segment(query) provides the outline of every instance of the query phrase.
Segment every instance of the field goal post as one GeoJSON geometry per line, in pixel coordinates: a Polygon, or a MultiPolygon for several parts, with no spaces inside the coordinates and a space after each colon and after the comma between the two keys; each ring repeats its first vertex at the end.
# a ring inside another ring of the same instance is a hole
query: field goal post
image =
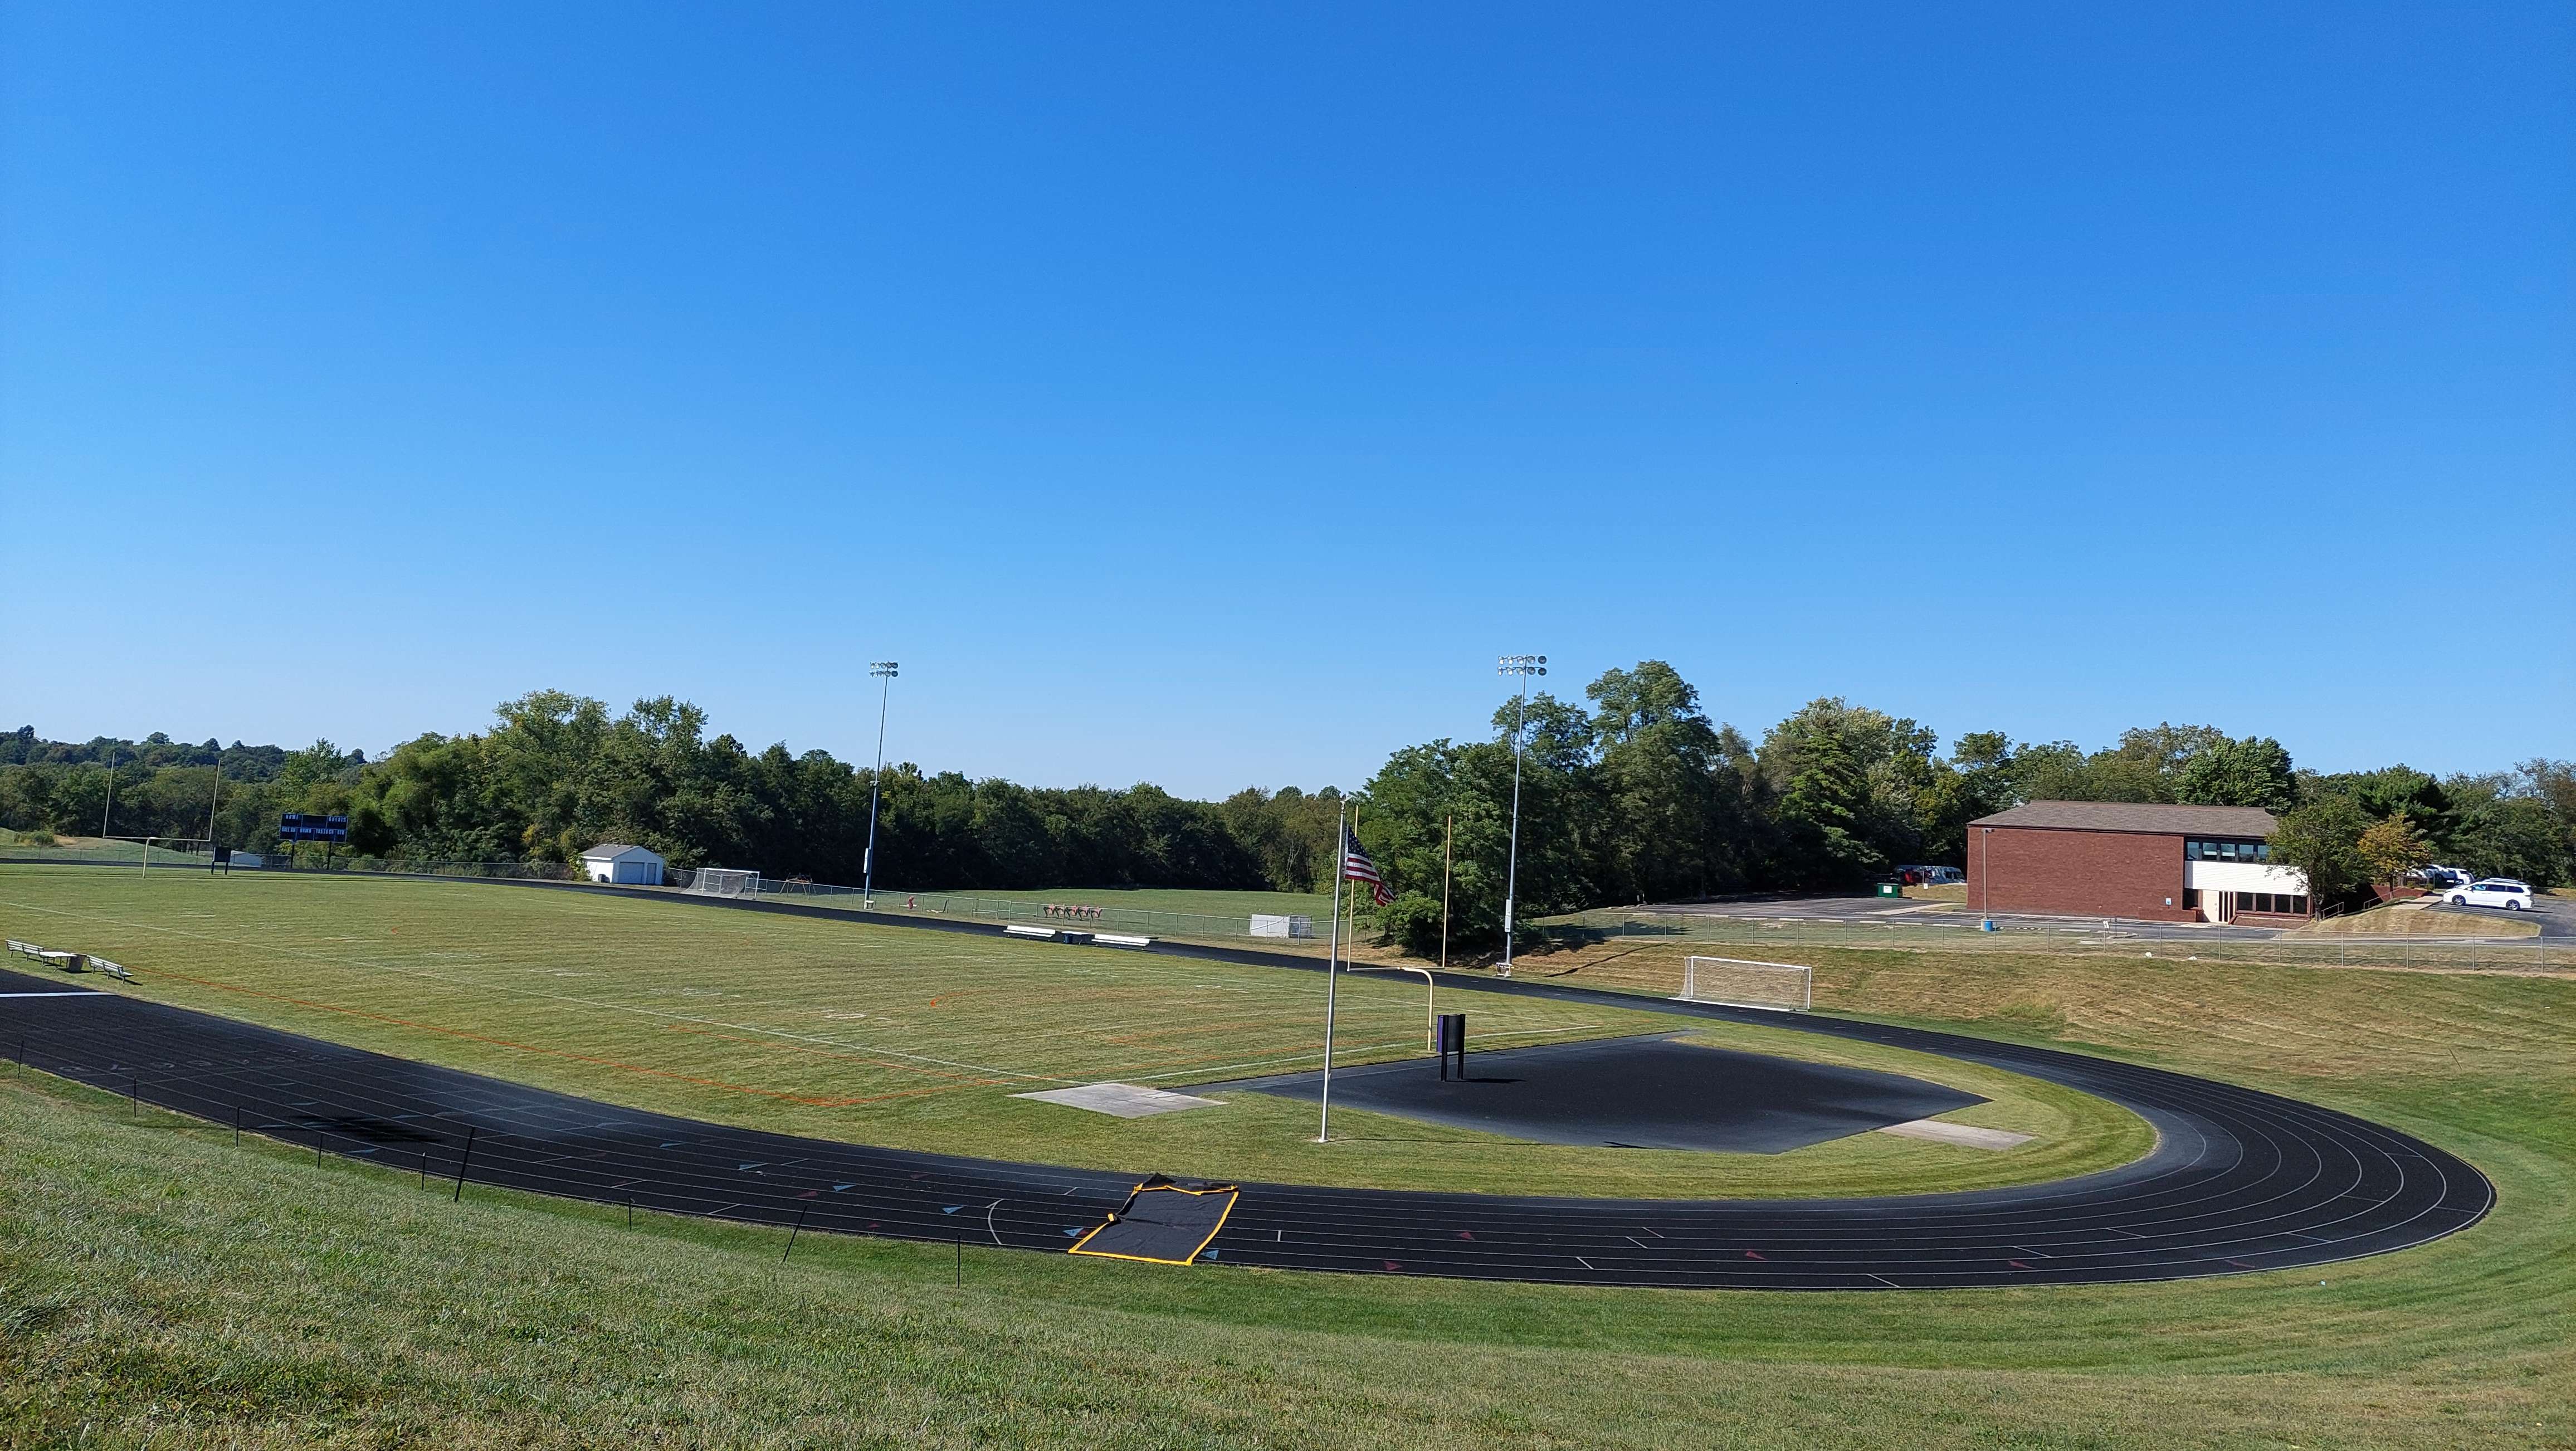
{"type": "Polygon", "coordinates": [[[1709,956],[1687,956],[1684,965],[1684,984],[1677,1000],[1765,1010],[1806,1012],[1812,1010],[1812,969],[1804,966],[1709,956]]]}
{"type": "Polygon", "coordinates": [[[755,897],[759,894],[760,876],[756,871],[707,867],[697,869],[685,891],[692,894],[726,897],[755,897]]]}

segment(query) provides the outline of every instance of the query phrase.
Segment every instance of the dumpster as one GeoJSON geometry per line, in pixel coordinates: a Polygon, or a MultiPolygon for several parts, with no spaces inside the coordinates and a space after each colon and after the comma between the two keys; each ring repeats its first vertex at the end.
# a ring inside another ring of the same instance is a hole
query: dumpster
{"type": "Polygon", "coordinates": [[[1902,884],[1898,882],[1881,882],[1876,885],[1876,896],[1883,898],[1902,898],[1902,884]]]}

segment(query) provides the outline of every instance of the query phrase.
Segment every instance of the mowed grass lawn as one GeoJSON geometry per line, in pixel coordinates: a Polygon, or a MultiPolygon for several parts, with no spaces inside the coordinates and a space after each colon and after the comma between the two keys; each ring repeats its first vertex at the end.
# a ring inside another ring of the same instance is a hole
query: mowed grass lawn
{"type": "Polygon", "coordinates": [[[94,1446],[842,1446],[2031,1448],[2039,1451],[2167,1451],[2171,1448],[2507,1448],[2576,1445],[2576,1112],[2576,985],[2563,980],[1984,954],[1851,953],[1820,961],[1819,996],[1845,1008],[2163,1063],[2327,1103],[2424,1135],[2478,1163],[2501,1193],[2486,1222],[2434,1245],[2328,1268],[2173,1284],[1868,1294],[1595,1290],[1153,1267],[969,1249],[960,1290],[948,1249],[807,1235],[782,1265],[783,1234],[607,1212],[472,1189],[458,1205],[397,1175],[256,1144],[41,1077],[0,1078],[0,1444],[94,1446]]]}
{"type": "MultiPolygon", "coordinates": [[[[2044,1180],[2130,1160],[2152,1145],[2152,1130],[2127,1111],[2054,1085],[1946,1059],[1777,1030],[1711,1024],[1696,1040],[1901,1072],[1957,1086],[1989,1100],[1945,1118],[2035,1135],[2004,1153],[1867,1133],[1772,1156],[1537,1145],[1351,1110],[1336,1113],[1334,1143],[1316,1145],[1314,1107],[1261,1093],[1225,1093],[1223,1106],[1128,1121],[1013,1096],[1097,1080],[1176,1087],[1318,1066],[1323,1010],[1321,974],[548,889],[347,877],[0,868],[0,924],[8,935],[105,955],[136,970],[139,994],[346,1043],[644,1108],[846,1141],[1177,1175],[1529,1193],[1761,1196],[1923,1191],[2044,1180]]],[[[1455,993],[1442,1006],[1467,1010],[1480,1049],[1695,1027],[1660,1013],[1455,993]]],[[[1343,980],[1336,1048],[1343,1064],[1423,1053],[1425,990],[1415,977],[1361,973],[1343,980]]]]}

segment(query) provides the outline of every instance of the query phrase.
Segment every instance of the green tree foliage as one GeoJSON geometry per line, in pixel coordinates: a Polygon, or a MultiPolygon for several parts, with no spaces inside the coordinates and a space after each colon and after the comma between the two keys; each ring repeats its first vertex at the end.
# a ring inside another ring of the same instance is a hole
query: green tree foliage
{"type": "Polygon", "coordinates": [[[2175,800],[2186,804],[2258,807],[2278,813],[2291,808],[2296,792],[2290,755],[2276,739],[2249,737],[2234,741],[2223,737],[2197,746],[2172,774],[2175,800]]]}
{"type": "Polygon", "coordinates": [[[2283,814],[2270,841],[2272,862],[2304,872],[2313,898],[2320,907],[2347,906],[2363,898],[2373,872],[2361,849],[2362,836],[2374,825],[2371,816],[2352,795],[2320,792],[2283,814]]]}
{"type": "Polygon", "coordinates": [[[2412,873],[2432,863],[2432,848],[2401,812],[2391,815],[2366,827],[2356,841],[2357,850],[2373,881],[2387,885],[2393,893],[2412,873]]]}

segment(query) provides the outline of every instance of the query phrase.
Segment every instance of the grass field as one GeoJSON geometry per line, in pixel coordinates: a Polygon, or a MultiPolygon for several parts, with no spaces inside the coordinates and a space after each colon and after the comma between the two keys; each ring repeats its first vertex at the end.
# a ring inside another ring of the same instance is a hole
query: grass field
{"type": "Polygon", "coordinates": [[[2421,906],[2389,904],[2341,916],[2324,918],[2292,931],[2289,935],[2302,937],[2348,935],[2370,936],[2535,937],[2541,933],[2537,923],[2527,920],[2529,914],[2509,914],[2481,909],[2477,915],[2429,910],[2421,906]]]}
{"type": "Polygon", "coordinates": [[[781,1265],[782,1234],[600,1212],[473,1189],[458,1206],[395,1175],[255,1146],[38,1077],[0,1080],[0,1443],[31,1445],[878,1446],[2009,1447],[2072,1451],[2186,1448],[2504,1448],[2576,1446],[2576,1114],[2576,985],[2563,980],[1977,954],[1846,953],[1820,963],[1819,997],[1843,1008],[2169,1064],[2357,1111],[2461,1151],[2496,1180],[2501,1201],[2478,1228],[2419,1249],[2321,1270],[2164,1285],[1883,1294],[1609,1291],[1129,1266],[970,1250],[959,1290],[947,1249],[808,1236],[781,1265]]]}
{"type": "MultiPolygon", "coordinates": [[[[1316,974],[536,888],[318,876],[172,874],[0,866],[0,923],[10,935],[104,954],[134,969],[147,996],[366,1047],[645,1108],[853,1142],[1191,1176],[1525,1192],[1675,1196],[1877,1193],[2029,1182],[2124,1162],[2146,1151],[2153,1135],[2133,1114],[2068,1089],[1952,1060],[1777,1030],[1709,1024],[1696,1040],[1917,1075],[1988,1098],[1946,1118],[2035,1136],[2002,1153],[1867,1133],[1772,1156],[1545,1146],[1348,1110],[1336,1115],[1334,1143],[1315,1146],[1313,1108],[1267,1094],[1233,1093],[1223,1107],[1126,1121],[1011,1096],[1103,1079],[1173,1087],[1298,1069],[1319,1062],[1323,980],[1316,974]]],[[[1485,1049],[1692,1026],[1650,1012],[1453,993],[1485,1049]]],[[[1336,1056],[1346,1064],[1422,1053],[1426,1002],[1418,979],[1357,973],[1344,982],[1336,1056]]]]}

